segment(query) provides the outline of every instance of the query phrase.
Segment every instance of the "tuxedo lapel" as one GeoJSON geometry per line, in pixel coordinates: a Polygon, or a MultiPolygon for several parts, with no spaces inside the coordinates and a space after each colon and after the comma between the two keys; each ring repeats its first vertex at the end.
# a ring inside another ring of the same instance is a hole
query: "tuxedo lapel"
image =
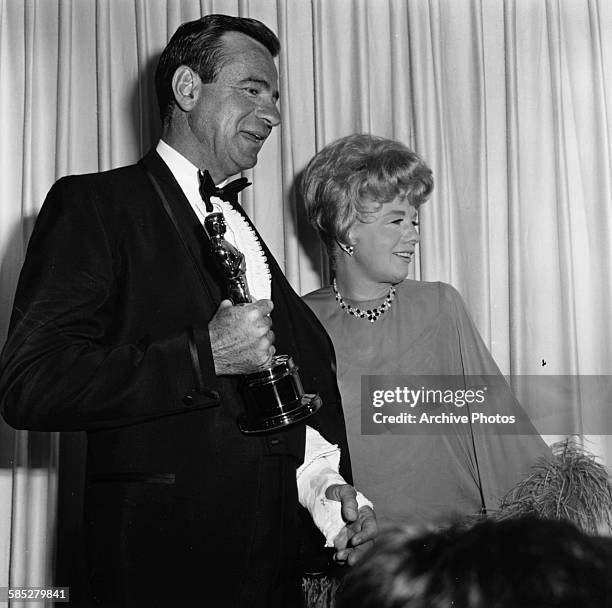
{"type": "Polygon", "coordinates": [[[234,207],[244,218],[251,227],[256,235],[266,257],[272,278],[271,285],[271,297],[274,303],[274,308],[271,314],[275,328],[284,330],[276,332],[276,345],[279,352],[286,352],[297,356],[299,352],[299,344],[295,340],[295,336],[300,336],[300,330],[303,325],[302,318],[304,314],[308,315],[312,314],[308,308],[294,292],[276,260],[246,213],[238,203],[233,203],[234,207]]]}
{"type": "Polygon", "coordinates": [[[168,208],[169,221],[173,221],[181,239],[186,247],[188,255],[195,267],[208,296],[217,304],[221,301],[222,297],[221,287],[214,274],[214,262],[211,257],[208,236],[202,225],[171,171],[155,151],[150,151],[140,162],[141,166],[151,174],[161,191],[158,195],[160,199],[160,204],[167,204],[168,208]]]}

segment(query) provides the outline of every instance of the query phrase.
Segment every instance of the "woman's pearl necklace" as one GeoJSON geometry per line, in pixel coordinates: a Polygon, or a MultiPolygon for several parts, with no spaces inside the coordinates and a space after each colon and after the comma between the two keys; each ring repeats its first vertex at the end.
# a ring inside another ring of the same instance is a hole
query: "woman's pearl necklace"
{"type": "Polygon", "coordinates": [[[332,285],[336,300],[342,309],[346,311],[349,314],[358,318],[366,319],[373,323],[390,308],[395,296],[396,291],[393,285],[390,287],[389,291],[382,304],[375,308],[369,309],[364,311],[345,302],[337,288],[336,278],[334,278],[332,285]]]}

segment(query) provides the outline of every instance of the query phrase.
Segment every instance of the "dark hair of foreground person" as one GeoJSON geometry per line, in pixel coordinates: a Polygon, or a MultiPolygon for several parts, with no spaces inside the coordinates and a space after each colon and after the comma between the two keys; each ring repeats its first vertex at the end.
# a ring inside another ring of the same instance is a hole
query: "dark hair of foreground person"
{"type": "Polygon", "coordinates": [[[337,595],[337,608],[600,608],[612,606],[612,539],[586,535],[570,522],[527,517],[500,521],[487,520],[468,528],[456,525],[440,530],[416,534],[414,529],[405,528],[389,530],[343,580],[337,595]]]}

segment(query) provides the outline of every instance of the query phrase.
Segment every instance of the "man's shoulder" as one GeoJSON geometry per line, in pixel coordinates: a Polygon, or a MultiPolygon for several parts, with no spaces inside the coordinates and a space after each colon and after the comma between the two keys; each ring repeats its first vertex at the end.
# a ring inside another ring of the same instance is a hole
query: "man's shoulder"
{"type": "Polygon", "coordinates": [[[63,201],[63,205],[69,205],[73,202],[81,204],[85,202],[100,208],[110,209],[118,206],[122,208],[128,203],[131,208],[140,202],[145,203],[149,201],[154,191],[147,175],[147,170],[143,160],[136,163],[98,172],[66,175],[57,180],[52,187],[46,201],[63,201]]]}
{"type": "Polygon", "coordinates": [[[148,179],[145,169],[140,162],[99,172],[67,175],[62,177],[55,182],[48,193],[40,212],[39,216],[63,218],[78,217],[89,213],[114,226],[112,230],[118,230],[123,225],[134,221],[151,210],[151,202],[156,195],[154,190],[148,179]]]}
{"type": "Polygon", "coordinates": [[[55,185],[64,188],[85,188],[111,186],[130,181],[134,179],[142,179],[145,175],[143,169],[138,162],[133,164],[119,167],[103,171],[78,174],[70,174],[62,177],[57,180],[55,185]]]}

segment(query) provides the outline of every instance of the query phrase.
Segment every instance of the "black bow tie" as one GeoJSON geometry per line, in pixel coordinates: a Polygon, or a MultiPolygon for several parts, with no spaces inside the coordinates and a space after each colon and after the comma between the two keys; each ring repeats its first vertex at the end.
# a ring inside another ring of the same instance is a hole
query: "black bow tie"
{"type": "Polygon", "coordinates": [[[245,177],[240,178],[233,181],[220,188],[216,187],[208,171],[206,169],[204,172],[198,171],[199,184],[199,192],[206,206],[207,212],[213,212],[213,207],[210,198],[214,196],[228,202],[237,202],[237,194],[251,184],[245,177]]]}

